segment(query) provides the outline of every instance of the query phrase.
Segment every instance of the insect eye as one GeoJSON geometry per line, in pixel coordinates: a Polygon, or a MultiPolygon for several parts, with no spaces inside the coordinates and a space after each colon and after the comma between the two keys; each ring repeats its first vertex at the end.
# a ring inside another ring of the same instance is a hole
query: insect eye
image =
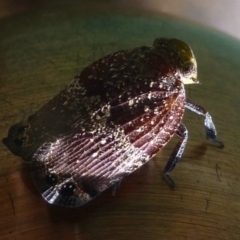
{"type": "Polygon", "coordinates": [[[191,62],[188,62],[184,63],[184,64],[182,68],[183,72],[186,73],[191,73],[194,69],[194,64],[191,62]]]}
{"type": "Polygon", "coordinates": [[[27,138],[25,137],[21,137],[23,138],[16,138],[14,141],[15,145],[19,147],[20,147],[25,143],[27,138]]]}
{"type": "Polygon", "coordinates": [[[53,173],[48,173],[46,176],[45,181],[46,179],[47,184],[51,185],[52,186],[56,185],[58,182],[58,178],[57,174],[53,173]]]}
{"type": "Polygon", "coordinates": [[[76,184],[72,182],[68,182],[64,184],[63,184],[60,190],[60,194],[64,195],[65,196],[72,196],[74,193],[76,189],[76,184]]]}

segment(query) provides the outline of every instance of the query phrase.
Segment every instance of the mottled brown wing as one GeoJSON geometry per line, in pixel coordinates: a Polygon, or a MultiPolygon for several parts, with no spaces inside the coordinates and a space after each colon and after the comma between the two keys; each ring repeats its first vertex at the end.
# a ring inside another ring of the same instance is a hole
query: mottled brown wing
{"type": "MultiPolygon", "coordinates": [[[[148,106],[153,107],[152,98],[152,93],[161,92],[166,94],[165,99],[174,93],[179,94],[182,87],[178,78],[180,62],[178,53],[175,52],[163,41],[162,45],[156,48],[152,47],[142,47],[116,52],[106,56],[96,61],[84,69],[66,88],[34,114],[29,117],[26,121],[14,125],[9,129],[8,137],[3,140],[4,144],[15,154],[21,157],[26,161],[30,161],[35,151],[44,143],[52,141],[62,135],[87,131],[89,132],[96,131],[100,124],[109,126],[111,124],[109,108],[117,107],[111,111],[118,111],[121,115],[121,104],[125,102],[134,113],[130,116],[139,116],[138,107],[144,97],[147,103],[144,110],[147,110],[148,106]]],[[[129,122],[127,117],[124,119],[116,118],[112,120],[112,125],[118,122],[129,122]]]]}
{"type": "MultiPolygon", "coordinates": [[[[96,61],[87,67],[78,75],[74,79],[67,87],[35,113],[29,117],[26,121],[15,124],[9,130],[8,137],[3,140],[4,144],[8,147],[11,152],[21,157],[26,161],[30,161],[34,153],[43,143],[54,140],[58,136],[78,131],[75,127],[74,122],[81,126],[80,130],[85,129],[90,131],[94,129],[94,124],[89,124],[93,113],[99,109],[103,109],[111,100],[122,93],[127,90],[132,83],[132,79],[136,79],[135,74],[140,71],[137,65],[135,70],[131,69],[128,65],[139,60],[139,55],[144,51],[151,51],[151,48],[144,48],[146,49],[137,48],[116,52],[108,55],[96,61]]],[[[147,72],[151,75],[151,71],[147,72]]]]}
{"type": "Polygon", "coordinates": [[[103,121],[99,120],[98,130],[92,133],[88,132],[73,134],[59,138],[54,142],[47,143],[40,147],[34,155],[31,162],[32,166],[32,176],[43,197],[50,203],[71,207],[76,207],[84,204],[106,189],[110,187],[119,181],[125,176],[137,169],[150,159],[167,143],[178,127],[184,108],[184,95],[162,91],[156,92],[152,92],[152,101],[154,104],[148,106],[148,110],[146,111],[147,98],[142,96],[142,100],[138,102],[134,109],[129,107],[129,101],[113,105],[110,109],[110,117],[103,121]],[[181,109],[176,114],[176,108],[181,109]]]}

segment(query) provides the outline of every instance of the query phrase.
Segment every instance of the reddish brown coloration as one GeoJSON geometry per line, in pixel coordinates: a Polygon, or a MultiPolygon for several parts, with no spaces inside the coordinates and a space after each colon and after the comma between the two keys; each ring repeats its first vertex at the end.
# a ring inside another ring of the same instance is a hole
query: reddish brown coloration
{"type": "Polygon", "coordinates": [[[74,207],[82,205],[107,188],[116,184],[125,176],[139,168],[165,146],[175,133],[181,138],[164,171],[164,175],[171,185],[176,185],[169,175],[182,155],[187,139],[187,130],[181,122],[185,107],[205,116],[205,125],[209,139],[221,145],[216,139],[216,131],[210,115],[202,108],[187,101],[185,97],[184,83],[192,83],[197,82],[196,77],[197,72],[195,59],[190,47],[177,39],[155,39],[153,47],[142,47],[113,53],[95,62],[86,68],[71,82],[69,86],[25,122],[14,126],[10,129],[8,138],[3,141],[12,152],[31,162],[33,177],[44,198],[51,203],[74,207]]]}

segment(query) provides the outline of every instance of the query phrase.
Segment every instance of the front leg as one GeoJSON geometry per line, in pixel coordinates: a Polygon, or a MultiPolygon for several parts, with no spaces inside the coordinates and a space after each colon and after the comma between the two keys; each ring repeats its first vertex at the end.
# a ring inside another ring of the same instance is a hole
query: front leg
{"type": "Polygon", "coordinates": [[[224,147],[224,144],[220,141],[216,139],[217,132],[211,116],[204,108],[193,102],[188,99],[186,101],[185,107],[194,112],[205,117],[205,119],[204,123],[206,131],[206,135],[207,139],[213,142],[218,145],[222,148],[224,147]]]}

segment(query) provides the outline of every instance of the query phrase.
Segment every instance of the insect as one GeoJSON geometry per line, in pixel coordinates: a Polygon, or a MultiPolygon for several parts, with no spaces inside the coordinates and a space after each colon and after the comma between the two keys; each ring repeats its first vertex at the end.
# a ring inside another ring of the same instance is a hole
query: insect
{"type": "Polygon", "coordinates": [[[156,155],[167,143],[176,134],[180,139],[168,161],[163,173],[167,181],[173,187],[177,187],[170,175],[181,157],[187,142],[188,132],[182,121],[185,108],[205,117],[204,123],[207,138],[223,148],[223,143],[216,139],[216,130],[210,114],[202,107],[186,99],[184,84],[198,83],[197,76],[197,63],[191,48],[182,41],[175,39],[158,38],[153,43],[153,47],[140,47],[116,52],[100,59],[87,67],[61,92],[38,111],[29,117],[25,122],[17,123],[10,128],[7,138],[3,139],[3,143],[15,154],[30,162],[32,175],[35,182],[43,197],[47,202],[64,206],[75,207],[85,204],[107,188],[112,187],[116,189],[122,178],[133,172],[156,155]]]}

